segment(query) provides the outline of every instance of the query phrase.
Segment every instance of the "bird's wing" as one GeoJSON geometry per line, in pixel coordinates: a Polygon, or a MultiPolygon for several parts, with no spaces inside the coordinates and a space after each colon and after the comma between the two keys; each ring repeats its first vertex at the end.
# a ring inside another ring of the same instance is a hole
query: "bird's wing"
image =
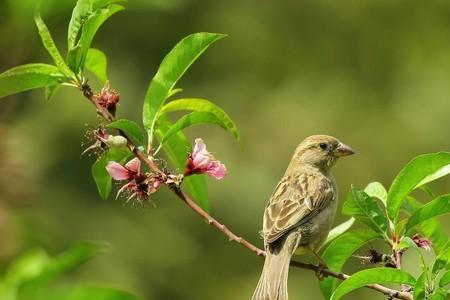
{"type": "Polygon", "coordinates": [[[264,213],[263,232],[264,239],[268,243],[272,243],[289,230],[296,226],[303,224],[322,210],[332,201],[335,196],[333,183],[330,179],[322,175],[315,173],[303,173],[296,175],[287,175],[283,177],[275,189],[268,203],[264,213]]]}

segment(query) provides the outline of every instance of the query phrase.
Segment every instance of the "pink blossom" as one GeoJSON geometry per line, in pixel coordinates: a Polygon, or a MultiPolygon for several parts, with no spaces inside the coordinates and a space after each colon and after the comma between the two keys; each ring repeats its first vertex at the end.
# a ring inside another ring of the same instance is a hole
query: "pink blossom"
{"type": "Polygon", "coordinates": [[[206,146],[202,139],[199,138],[195,140],[195,144],[193,152],[188,157],[186,169],[184,175],[187,176],[194,174],[200,174],[205,173],[212,177],[218,179],[222,179],[227,175],[227,171],[225,165],[220,162],[221,161],[216,160],[212,154],[206,150],[206,146]]]}
{"type": "Polygon", "coordinates": [[[128,181],[118,190],[117,197],[125,192],[128,196],[127,203],[132,199],[136,199],[141,204],[148,200],[150,195],[158,190],[160,186],[165,182],[160,175],[148,173],[144,174],[140,172],[141,163],[138,158],[134,158],[123,166],[118,163],[113,161],[109,162],[106,168],[108,172],[114,180],[118,180],[119,181],[124,180],[128,181]]]}
{"type": "Polygon", "coordinates": [[[123,166],[117,162],[111,161],[107,164],[106,169],[113,179],[118,180],[130,180],[140,175],[140,167],[141,161],[137,158],[135,158],[130,161],[124,166],[123,166]]]}
{"type": "Polygon", "coordinates": [[[431,250],[432,242],[426,238],[419,235],[420,234],[416,234],[411,238],[418,247],[428,251],[431,250]]]}

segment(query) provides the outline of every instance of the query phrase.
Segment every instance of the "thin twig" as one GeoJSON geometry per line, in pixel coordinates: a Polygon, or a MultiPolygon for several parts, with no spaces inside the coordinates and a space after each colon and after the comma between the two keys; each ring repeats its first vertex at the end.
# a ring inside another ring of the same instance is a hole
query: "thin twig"
{"type": "MultiPolygon", "coordinates": [[[[168,185],[169,187],[188,207],[227,237],[229,241],[233,241],[240,244],[258,256],[265,257],[265,251],[254,245],[243,238],[238,236],[204,210],[175,184],[168,185]]],[[[312,264],[295,261],[291,261],[290,266],[299,268],[306,269],[342,280],[345,280],[351,276],[340,272],[336,272],[312,264]]],[[[158,167],[148,156],[137,148],[125,132],[119,130],[119,133],[128,140],[128,146],[135,156],[145,163],[154,173],[162,173],[158,167]]],[[[98,114],[104,118],[107,123],[114,121],[114,117],[104,108],[98,104],[90,87],[86,82],[80,88],[84,96],[92,102],[96,108],[98,114]]],[[[398,291],[378,284],[371,285],[367,285],[366,287],[377,291],[392,298],[407,300],[413,300],[411,293],[398,291]]]]}

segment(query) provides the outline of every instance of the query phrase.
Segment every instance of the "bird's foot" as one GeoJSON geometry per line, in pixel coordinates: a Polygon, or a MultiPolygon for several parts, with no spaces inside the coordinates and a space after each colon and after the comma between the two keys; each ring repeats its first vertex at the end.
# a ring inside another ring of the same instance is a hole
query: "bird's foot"
{"type": "Polygon", "coordinates": [[[324,261],[322,260],[323,261],[319,261],[317,268],[315,272],[316,276],[317,277],[319,281],[323,281],[324,278],[328,276],[323,272],[323,271],[328,268],[324,261]]]}

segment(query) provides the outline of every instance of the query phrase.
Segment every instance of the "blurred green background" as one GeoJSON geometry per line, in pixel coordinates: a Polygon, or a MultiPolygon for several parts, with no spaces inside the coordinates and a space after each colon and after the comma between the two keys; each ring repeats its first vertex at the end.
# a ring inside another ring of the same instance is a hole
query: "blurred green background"
{"type": "MultiPolygon", "coordinates": [[[[212,46],[196,63],[178,85],[186,90],[181,95],[212,99],[232,116],[242,134],[242,148],[226,133],[214,127],[200,127],[186,131],[189,138],[202,137],[212,152],[228,166],[229,176],[223,181],[208,180],[212,213],[234,231],[262,246],[259,234],[264,206],[278,180],[282,175],[296,145],[306,136],[319,133],[334,135],[353,147],[357,154],[338,163],[335,172],[342,200],[352,183],[359,187],[376,180],[388,185],[403,165],[417,154],[450,149],[450,1],[383,0],[373,1],[225,1],[192,0],[130,0],[126,9],[109,20],[99,32],[93,46],[102,49],[109,56],[109,73],[112,86],[122,93],[118,115],[140,121],[142,103],[147,86],[163,57],[177,41],[190,33],[204,31],[227,33],[230,37],[212,46]]],[[[50,103],[45,103],[42,91],[26,93],[0,101],[0,265],[3,270],[8,262],[26,249],[42,247],[55,254],[81,240],[105,241],[111,244],[112,251],[84,265],[64,279],[63,283],[87,282],[129,290],[147,300],[156,299],[249,299],[257,282],[262,265],[261,260],[240,246],[229,242],[195,215],[166,190],[153,196],[157,208],[139,209],[123,206],[123,200],[101,201],[89,173],[93,157],[80,157],[86,126],[96,124],[95,113],[90,104],[75,90],[62,88],[50,103]]],[[[0,0],[0,71],[29,62],[51,62],[40,42],[33,20],[34,0],[0,0]]],[[[75,0],[46,0],[44,17],[59,46],[64,46],[67,26],[75,0]]],[[[289,286],[291,299],[322,299],[313,272],[292,268],[289,286]]],[[[385,299],[381,295],[369,290],[359,290],[346,299],[385,299]]],[[[436,182],[432,187],[439,193],[449,192],[449,178],[436,182]]],[[[414,274],[418,273],[415,255],[406,255],[405,264],[414,274]]],[[[356,260],[345,268],[348,273],[360,267],[356,260]]],[[[346,219],[339,214],[336,223],[346,219]]]]}

